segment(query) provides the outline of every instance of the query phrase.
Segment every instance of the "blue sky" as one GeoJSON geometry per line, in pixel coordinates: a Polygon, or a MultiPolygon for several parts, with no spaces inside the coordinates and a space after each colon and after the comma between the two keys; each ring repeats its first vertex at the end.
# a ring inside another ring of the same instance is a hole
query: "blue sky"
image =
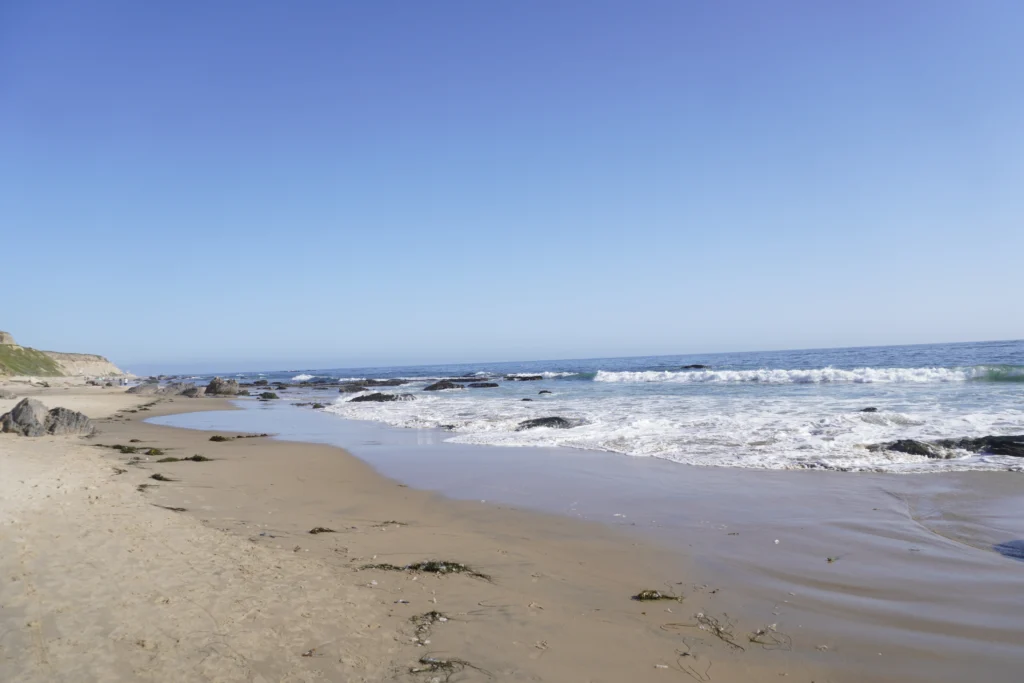
{"type": "Polygon", "coordinates": [[[1012,1],[797,2],[568,1],[420,2],[8,2],[0,3],[0,253],[4,286],[0,326],[34,347],[102,353],[127,366],[228,369],[580,357],[1024,338],[1024,112],[1023,3],[1012,1]]]}

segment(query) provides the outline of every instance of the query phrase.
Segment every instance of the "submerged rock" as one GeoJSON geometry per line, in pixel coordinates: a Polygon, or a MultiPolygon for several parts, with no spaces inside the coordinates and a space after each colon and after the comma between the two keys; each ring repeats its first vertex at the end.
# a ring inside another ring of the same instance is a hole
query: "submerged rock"
{"type": "Polygon", "coordinates": [[[544,379],[542,375],[522,375],[518,376],[514,375],[509,375],[504,378],[509,381],[536,381],[544,379]]]}
{"type": "Polygon", "coordinates": [[[259,379],[261,380],[257,380],[252,383],[253,386],[267,386],[269,385],[269,381],[265,379],[259,379]]]}
{"type": "Polygon", "coordinates": [[[1014,435],[1012,436],[987,436],[974,438],[951,439],[935,441],[936,444],[945,448],[960,449],[982,454],[999,455],[1018,457],[1024,457],[1024,435],[1014,435]]]}
{"type": "Polygon", "coordinates": [[[424,388],[424,391],[435,391],[449,389],[461,389],[465,388],[464,385],[451,382],[447,380],[441,380],[430,385],[424,388]]]}
{"type": "Polygon", "coordinates": [[[474,382],[467,385],[471,388],[494,388],[499,387],[499,383],[489,382],[474,382]]]}
{"type": "Polygon", "coordinates": [[[928,443],[910,439],[902,439],[885,445],[885,450],[907,453],[907,454],[923,456],[930,458],[939,458],[943,457],[928,443]]]}
{"type": "Polygon", "coordinates": [[[411,394],[396,394],[374,393],[366,395],[354,397],[348,402],[378,402],[405,401],[414,400],[414,396],[411,394]]]}
{"type": "Polygon", "coordinates": [[[878,408],[876,407],[867,407],[862,409],[858,412],[867,413],[873,413],[878,412],[878,408]]]}
{"type": "Polygon", "coordinates": [[[551,417],[537,418],[524,421],[517,426],[516,431],[521,431],[534,428],[545,427],[564,429],[572,428],[573,424],[565,418],[555,416],[551,417]]]}
{"type": "Polygon", "coordinates": [[[955,451],[964,451],[986,455],[999,455],[1024,458],[1024,435],[969,437],[957,439],[944,439],[928,442],[906,439],[867,447],[870,451],[888,450],[923,456],[935,459],[946,459],[956,457],[955,451]]]}
{"type": "Polygon", "coordinates": [[[685,365],[680,368],[686,370],[704,370],[709,369],[712,367],[707,365],[701,364],[688,364],[690,365],[685,365]]]}
{"type": "Polygon", "coordinates": [[[237,395],[239,392],[239,386],[237,380],[231,379],[224,379],[216,376],[206,387],[206,393],[210,395],[237,395]]]}
{"type": "Polygon", "coordinates": [[[26,398],[21,401],[9,412],[0,417],[0,431],[33,437],[47,434],[60,435],[85,435],[93,433],[95,428],[90,419],[82,413],[61,407],[47,411],[46,406],[37,400],[26,398]]]}
{"type": "Polygon", "coordinates": [[[357,393],[366,390],[366,386],[358,384],[350,384],[344,384],[339,387],[339,393],[357,393]]]}
{"type": "Polygon", "coordinates": [[[538,395],[552,394],[553,392],[549,390],[542,390],[538,392],[538,395]]]}

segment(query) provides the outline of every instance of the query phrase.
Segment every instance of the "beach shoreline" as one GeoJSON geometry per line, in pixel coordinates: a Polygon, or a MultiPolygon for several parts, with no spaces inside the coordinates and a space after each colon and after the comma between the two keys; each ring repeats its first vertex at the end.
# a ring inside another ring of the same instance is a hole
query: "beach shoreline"
{"type": "MultiPolygon", "coordinates": [[[[380,636],[368,646],[366,636],[339,629],[334,642],[360,642],[364,672],[346,658],[347,645],[330,646],[307,658],[292,652],[297,668],[321,669],[329,655],[334,674],[350,680],[374,680],[385,669],[391,677],[430,681],[431,672],[411,673],[422,656],[461,659],[470,664],[451,680],[663,680],[666,675],[706,676],[712,666],[715,681],[765,680],[785,676],[787,680],[848,681],[936,680],[927,669],[891,664],[901,653],[886,652],[888,663],[865,662],[854,646],[819,649],[819,639],[788,631],[783,617],[776,628],[729,586],[697,582],[692,563],[681,552],[601,524],[493,504],[455,500],[395,483],[349,452],[332,446],[258,438],[211,442],[209,433],[150,424],[142,419],[171,413],[233,409],[224,399],[164,399],[140,413],[122,412],[152,401],[119,393],[114,401],[123,411],[98,420],[99,433],[92,439],[73,443],[76,456],[125,471],[93,485],[115,489],[150,514],[195,524],[261,555],[287,576],[295,564],[314,563],[319,573],[354,593],[380,636]],[[460,561],[493,579],[361,568],[366,565],[404,565],[428,560],[460,561]],[[684,601],[635,602],[629,597],[644,588],[681,595],[684,601]],[[129,444],[135,438],[139,448],[159,448],[163,456],[132,455],[95,445],[129,444]],[[409,619],[435,610],[450,616],[423,632],[409,619]],[[162,457],[189,457],[199,454],[213,461],[156,463],[162,457]],[[333,528],[333,533],[309,534],[315,527],[333,528]],[[713,624],[731,625],[715,637],[713,624]],[[153,482],[154,473],[174,481],[153,482]],[[696,615],[707,615],[703,630],[696,615]],[[156,484],[139,493],[139,484],[156,484]]],[[[2,435],[0,445],[28,458],[54,448],[54,444],[2,435]]],[[[43,402],[61,401],[64,389],[41,390],[43,402]]],[[[926,647],[905,661],[929,656],[926,647]]],[[[1003,680],[997,667],[988,680],[1003,680]]]]}

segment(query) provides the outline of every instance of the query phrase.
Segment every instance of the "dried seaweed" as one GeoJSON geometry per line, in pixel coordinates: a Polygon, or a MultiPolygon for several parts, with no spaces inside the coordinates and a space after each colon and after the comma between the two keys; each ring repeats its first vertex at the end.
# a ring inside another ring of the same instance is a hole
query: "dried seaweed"
{"type": "Polygon", "coordinates": [[[655,601],[668,600],[681,602],[683,600],[682,596],[679,596],[650,589],[640,590],[638,594],[631,596],[631,599],[635,601],[655,601]]]}
{"type": "Polygon", "coordinates": [[[489,677],[493,677],[489,672],[466,661],[456,658],[444,659],[428,655],[425,655],[418,660],[421,666],[417,667],[410,667],[410,673],[416,674],[425,673],[439,673],[444,674],[443,681],[449,681],[452,676],[466,669],[472,669],[480,672],[489,677]]]}
{"type": "Polygon", "coordinates": [[[776,624],[770,624],[755,631],[748,636],[748,640],[752,643],[759,644],[766,650],[779,650],[790,651],[792,648],[792,641],[789,635],[779,633],[776,629],[776,624]]]}
{"type": "Polygon", "coordinates": [[[476,570],[462,563],[447,561],[430,560],[403,566],[399,566],[387,563],[369,564],[361,566],[361,570],[373,569],[387,571],[399,571],[419,573],[448,574],[464,574],[492,582],[492,577],[476,570]]]}
{"type": "Polygon", "coordinates": [[[171,511],[176,512],[187,512],[186,508],[178,507],[168,506],[153,504],[154,506],[171,511]]]}

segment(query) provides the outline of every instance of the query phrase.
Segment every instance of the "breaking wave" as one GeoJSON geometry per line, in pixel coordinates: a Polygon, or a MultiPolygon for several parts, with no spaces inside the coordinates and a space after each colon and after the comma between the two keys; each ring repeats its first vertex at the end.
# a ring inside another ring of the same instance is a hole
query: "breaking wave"
{"type": "Polygon", "coordinates": [[[964,368],[925,367],[919,368],[878,368],[868,367],[849,369],[841,369],[830,367],[811,369],[706,370],[698,371],[652,371],[618,372],[598,371],[593,381],[628,383],[662,382],[684,384],[756,383],[775,384],[866,383],[918,383],[984,381],[1024,382],[1024,367],[1011,365],[997,366],[979,366],[964,368]]]}

